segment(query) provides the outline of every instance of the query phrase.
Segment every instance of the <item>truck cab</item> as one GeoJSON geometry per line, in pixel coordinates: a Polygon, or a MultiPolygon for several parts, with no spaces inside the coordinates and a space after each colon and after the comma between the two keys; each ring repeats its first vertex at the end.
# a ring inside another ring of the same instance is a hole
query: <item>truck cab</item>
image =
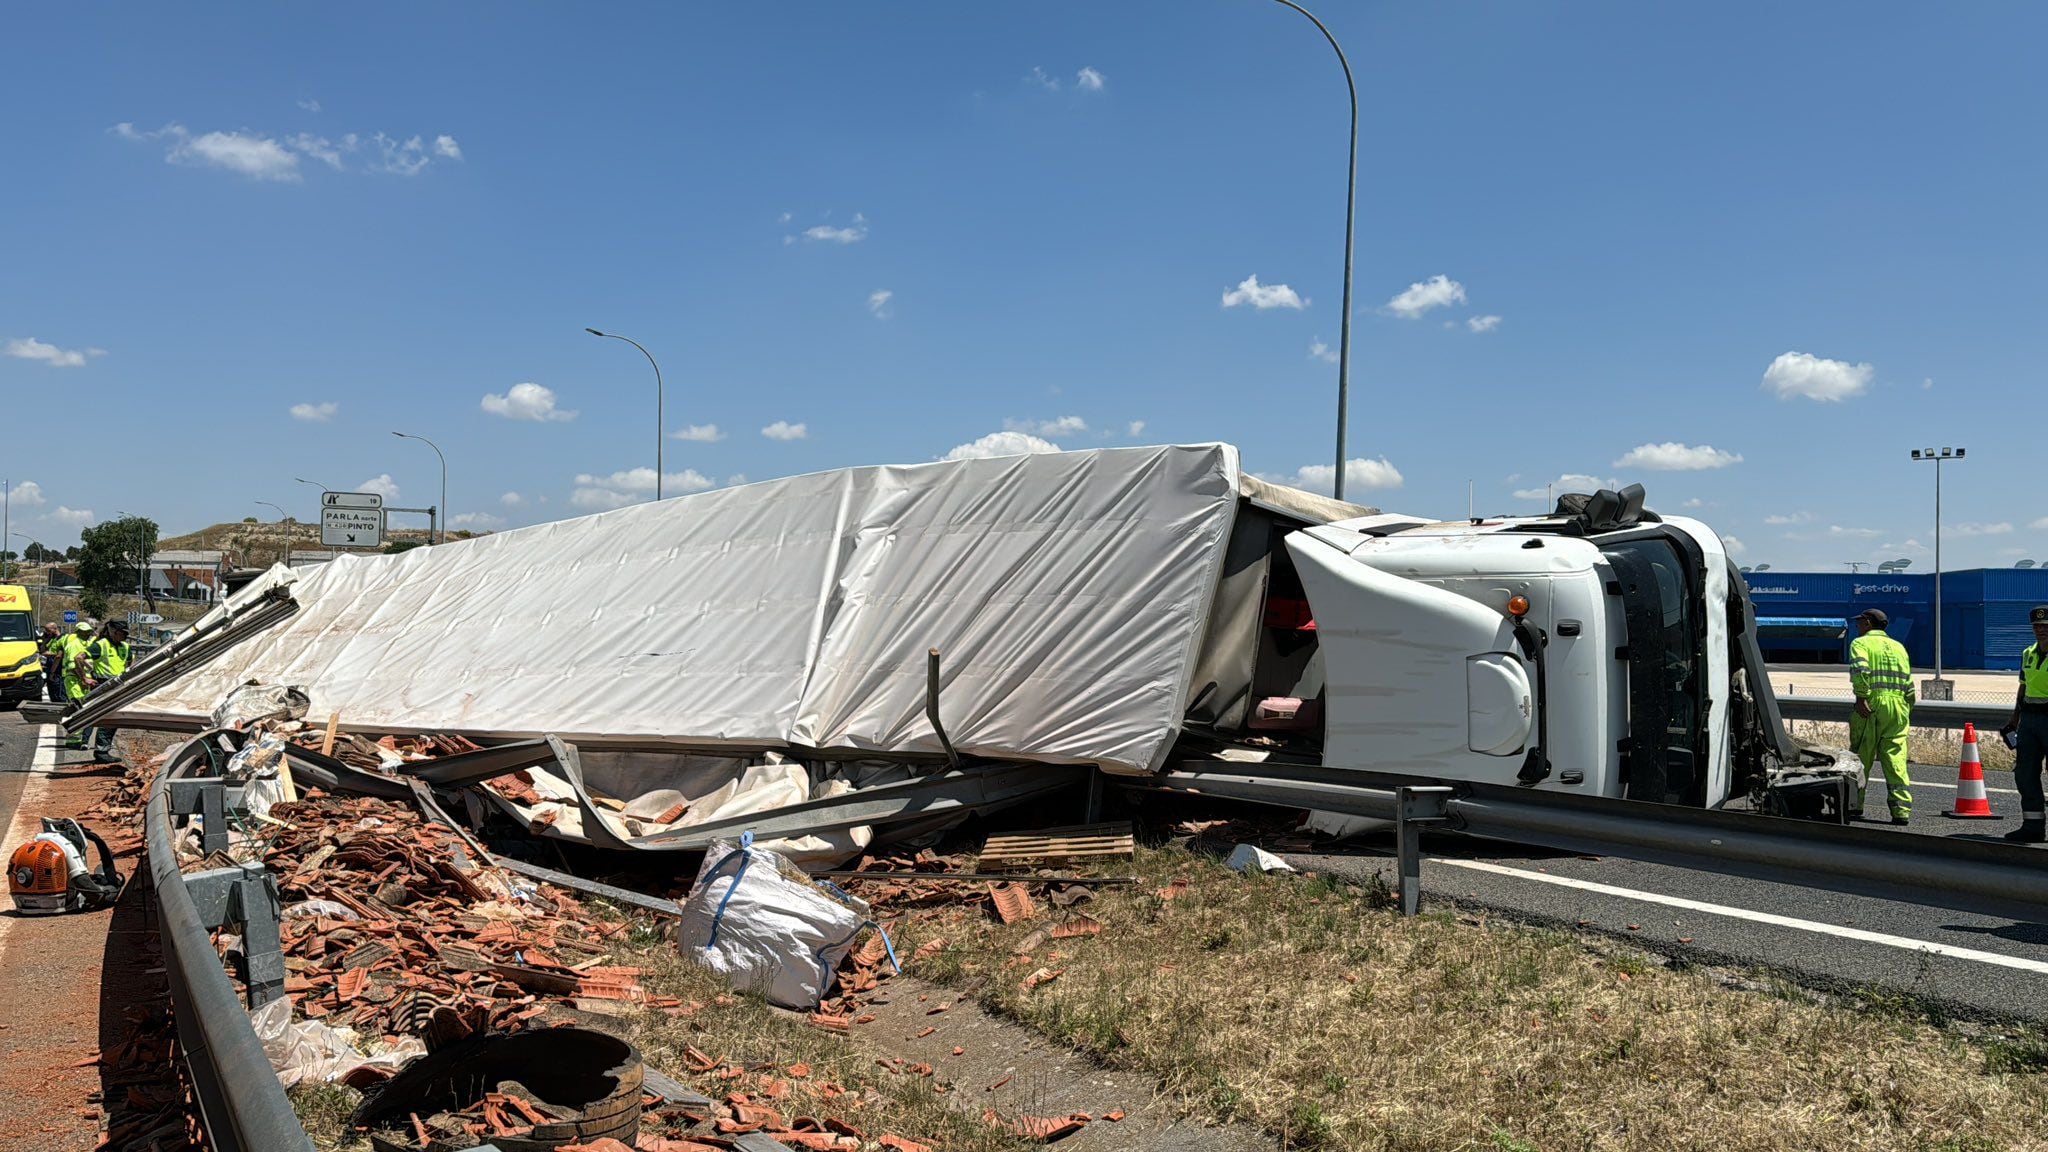
{"type": "Polygon", "coordinates": [[[0,585],[0,708],[10,708],[23,701],[40,700],[42,696],[43,678],[40,647],[31,615],[31,605],[28,590],[20,585],[0,585]]]}
{"type": "Polygon", "coordinates": [[[1815,806],[1810,814],[1838,820],[1847,770],[1832,756],[1800,748],[1784,729],[1766,676],[1747,594],[1717,534],[1698,521],[1649,513],[1639,485],[1621,491],[1567,496],[1549,516],[1436,522],[1381,515],[1308,527],[1285,537],[1288,557],[1312,612],[1323,681],[1321,763],[1449,781],[1474,781],[1710,808],[1747,794],[1772,811],[1815,806]]]}

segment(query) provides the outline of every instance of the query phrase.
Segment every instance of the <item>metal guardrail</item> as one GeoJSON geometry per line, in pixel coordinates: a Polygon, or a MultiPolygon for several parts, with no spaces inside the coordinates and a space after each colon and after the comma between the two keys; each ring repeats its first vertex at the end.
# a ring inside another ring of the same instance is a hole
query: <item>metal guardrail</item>
{"type": "Polygon", "coordinates": [[[1916,836],[1738,811],[1717,811],[1467,782],[1428,782],[1357,770],[1213,761],[1182,761],[1155,778],[1115,780],[1119,786],[1187,792],[1280,807],[1316,809],[1396,822],[1403,908],[1415,907],[1419,825],[1432,824],[1473,836],[1578,853],[1618,857],[2033,922],[2048,921],[2048,855],[2024,846],[1982,840],[1916,836]]]}
{"type": "Polygon", "coordinates": [[[203,822],[202,845],[209,851],[227,846],[227,813],[236,798],[224,782],[207,772],[217,745],[215,733],[203,733],[175,749],[150,790],[144,817],[149,869],[160,920],[160,937],[179,1043],[211,1147],[217,1152],[313,1152],[313,1147],[265,1054],[213,942],[211,930],[231,923],[241,929],[251,1007],[281,996],[284,974],[278,934],[278,894],[274,877],[258,864],[183,874],[175,849],[177,816],[198,815],[203,822]]]}
{"type": "MultiPolygon", "coordinates": [[[[1994,732],[2011,717],[2012,705],[2009,699],[2002,704],[1934,701],[1920,701],[1912,708],[1911,725],[1917,728],[1961,728],[1967,723],[1975,724],[1981,731],[1994,732]]],[[[1789,695],[1778,695],[1777,702],[1780,713],[1785,719],[1825,721],[1847,723],[1853,713],[1854,698],[1789,695]]]]}

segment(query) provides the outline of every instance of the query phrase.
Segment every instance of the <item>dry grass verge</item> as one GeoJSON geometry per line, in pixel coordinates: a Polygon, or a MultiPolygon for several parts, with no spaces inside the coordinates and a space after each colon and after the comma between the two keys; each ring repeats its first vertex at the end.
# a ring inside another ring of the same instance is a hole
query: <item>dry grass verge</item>
{"type": "Polygon", "coordinates": [[[1799,995],[1732,991],[1710,972],[1676,970],[1624,948],[1509,924],[1439,914],[1404,920],[1387,909],[1382,895],[1308,876],[1240,876],[1178,848],[1139,850],[1143,887],[1106,890],[1088,911],[1107,926],[1098,936],[1044,941],[1027,960],[1011,952],[1043,920],[1008,926],[975,920],[905,924],[898,954],[940,937],[950,941],[918,974],[977,992],[988,1005],[1115,1066],[1148,1071],[1212,1118],[1253,1120],[1302,1148],[1401,1150],[1474,1149],[1971,1150],[2048,1148],[2048,1040],[2031,1031],[1983,1044],[1904,1012],[1825,1005],[1799,995]],[[1044,966],[1058,977],[1024,989],[1024,976],[1044,966]],[[1185,891],[1161,898],[1174,877],[1188,881],[1185,891]]]}

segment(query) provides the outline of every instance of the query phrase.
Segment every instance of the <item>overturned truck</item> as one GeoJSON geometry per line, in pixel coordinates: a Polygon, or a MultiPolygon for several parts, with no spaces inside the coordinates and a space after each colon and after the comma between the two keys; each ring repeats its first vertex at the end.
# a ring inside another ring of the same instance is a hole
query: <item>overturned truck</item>
{"type": "Polygon", "coordinates": [[[1841,819],[1849,768],[1788,738],[1765,679],[1746,590],[1711,529],[1644,509],[1640,488],[1567,498],[1548,516],[1447,522],[1392,515],[1264,482],[1243,472],[1234,447],[1215,444],[1104,450],[833,471],[714,491],[387,556],[345,556],[315,570],[271,569],[66,722],[204,728],[231,693],[255,685],[303,692],[305,714],[357,734],[460,733],[486,750],[435,762],[431,787],[463,791],[473,820],[497,811],[545,834],[611,848],[688,849],[749,829],[807,860],[848,856],[884,834],[906,835],[1093,779],[1141,779],[1188,760],[1316,764],[1433,781],[1478,781],[1713,809],[1739,797],[1841,819]]]}

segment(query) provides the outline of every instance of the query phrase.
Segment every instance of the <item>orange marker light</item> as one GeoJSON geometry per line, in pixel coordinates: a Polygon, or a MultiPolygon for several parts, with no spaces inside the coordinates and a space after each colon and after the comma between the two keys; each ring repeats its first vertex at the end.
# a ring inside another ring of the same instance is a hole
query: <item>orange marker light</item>
{"type": "Polygon", "coordinates": [[[1524,596],[1516,595],[1508,600],[1507,609],[1509,614],[1518,619],[1525,616],[1528,612],[1530,607],[1529,602],[1524,596]]]}

